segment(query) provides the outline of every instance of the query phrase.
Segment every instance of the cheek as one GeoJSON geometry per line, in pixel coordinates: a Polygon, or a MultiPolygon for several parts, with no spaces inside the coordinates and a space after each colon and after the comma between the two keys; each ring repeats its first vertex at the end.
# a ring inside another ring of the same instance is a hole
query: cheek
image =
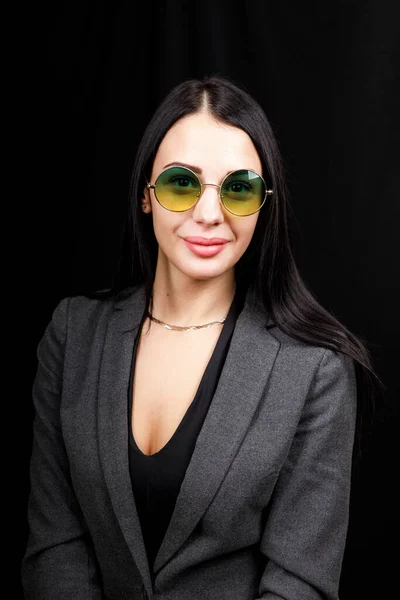
{"type": "Polygon", "coordinates": [[[236,222],[232,224],[232,228],[235,234],[237,242],[241,248],[246,249],[250,243],[254,233],[258,218],[258,214],[253,216],[247,217],[243,217],[243,222],[236,222]]]}
{"type": "Polygon", "coordinates": [[[158,205],[155,207],[153,203],[152,216],[154,233],[158,243],[161,246],[170,245],[173,241],[177,231],[182,221],[182,217],[176,213],[171,212],[158,205]]]}

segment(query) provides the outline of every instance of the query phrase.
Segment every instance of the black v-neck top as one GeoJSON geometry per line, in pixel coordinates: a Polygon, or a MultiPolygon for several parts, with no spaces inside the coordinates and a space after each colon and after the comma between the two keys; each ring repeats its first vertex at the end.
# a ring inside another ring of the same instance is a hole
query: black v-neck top
{"type": "Polygon", "coordinates": [[[133,492],[137,508],[151,572],[153,568],[155,558],[168,526],[185,473],[188,466],[198,437],[220,377],[236,322],[244,303],[244,296],[236,287],[235,295],[210,359],[206,367],[194,398],[172,437],[162,449],[153,455],[145,455],[138,447],[132,433],[132,393],[134,370],[137,349],[141,328],[137,331],[133,351],[128,396],[129,452],[129,466],[133,492]]]}

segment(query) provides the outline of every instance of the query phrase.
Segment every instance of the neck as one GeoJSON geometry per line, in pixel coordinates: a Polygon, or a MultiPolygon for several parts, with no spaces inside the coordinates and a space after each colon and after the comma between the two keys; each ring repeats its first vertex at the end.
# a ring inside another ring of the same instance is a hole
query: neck
{"type": "Polygon", "coordinates": [[[227,276],[205,280],[197,280],[180,275],[179,277],[166,277],[156,272],[153,288],[153,303],[150,311],[154,317],[166,323],[184,327],[203,324],[225,318],[227,315],[235,293],[236,285],[233,272],[227,276]]]}

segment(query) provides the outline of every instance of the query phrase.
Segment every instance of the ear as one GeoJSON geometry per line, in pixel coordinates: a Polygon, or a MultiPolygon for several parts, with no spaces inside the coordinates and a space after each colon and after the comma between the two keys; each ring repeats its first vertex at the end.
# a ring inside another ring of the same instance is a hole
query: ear
{"type": "Polygon", "coordinates": [[[150,191],[146,184],[143,189],[143,191],[141,199],[141,204],[143,212],[147,213],[151,212],[152,208],[151,206],[150,191]]]}

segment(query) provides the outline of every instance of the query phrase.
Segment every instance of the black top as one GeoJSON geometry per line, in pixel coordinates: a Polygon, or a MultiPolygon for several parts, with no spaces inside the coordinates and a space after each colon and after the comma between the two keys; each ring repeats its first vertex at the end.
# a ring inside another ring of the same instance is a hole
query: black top
{"type": "Polygon", "coordinates": [[[174,434],[161,450],[150,456],[146,455],[138,448],[132,433],[132,395],[133,377],[136,354],[141,327],[138,330],[134,345],[128,395],[129,453],[129,464],[132,486],[150,567],[152,572],[155,558],[168,526],[185,473],[190,461],[195,444],[214,394],[227,354],[237,318],[243,308],[244,296],[237,290],[210,359],[204,372],[195,396],[174,434]]]}

